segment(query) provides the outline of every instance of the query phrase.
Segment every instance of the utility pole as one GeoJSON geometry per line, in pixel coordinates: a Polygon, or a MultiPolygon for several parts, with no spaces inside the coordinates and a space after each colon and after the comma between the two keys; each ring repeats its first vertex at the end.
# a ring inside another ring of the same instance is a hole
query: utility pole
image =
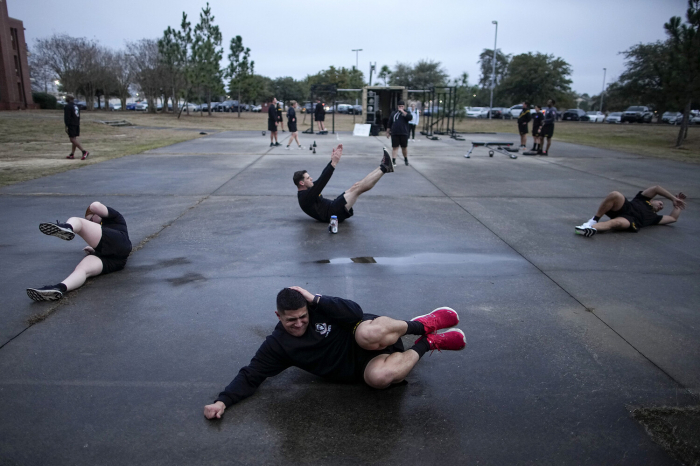
{"type": "Polygon", "coordinates": [[[603,111],[603,104],[605,88],[606,70],[606,68],[603,68],[604,71],[603,84],[601,95],[600,108],[601,114],[603,111]]]}
{"type": "Polygon", "coordinates": [[[498,22],[494,20],[492,23],[496,26],[495,30],[495,34],[493,56],[492,70],[491,83],[490,102],[489,115],[489,119],[493,118],[492,117],[493,100],[493,96],[495,85],[495,79],[497,51],[497,36],[498,22]]]}
{"type": "Polygon", "coordinates": [[[353,52],[356,52],[356,69],[359,69],[359,52],[364,50],[362,49],[352,49],[353,52]]]}

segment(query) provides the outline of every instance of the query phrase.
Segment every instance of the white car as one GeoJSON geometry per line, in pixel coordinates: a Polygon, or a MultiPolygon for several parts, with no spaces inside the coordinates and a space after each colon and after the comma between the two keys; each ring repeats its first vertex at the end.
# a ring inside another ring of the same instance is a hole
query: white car
{"type": "Polygon", "coordinates": [[[256,106],[252,106],[251,111],[254,112],[261,112],[261,105],[254,105],[256,106]]]}
{"type": "Polygon", "coordinates": [[[605,116],[602,112],[598,111],[588,111],[590,112],[586,112],[586,121],[595,122],[604,122],[606,117],[605,116]]]}
{"type": "Polygon", "coordinates": [[[466,117],[471,118],[488,118],[489,114],[489,108],[485,107],[473,107],[466,109],[466,117]]]}
{"type": "Polygon", "coordinates": [[[605,119],[604,122],[606,123],[617,124],[621,124],[621,122],[622,112],[612,112],[614,113],[610,113],[605,119]]]}

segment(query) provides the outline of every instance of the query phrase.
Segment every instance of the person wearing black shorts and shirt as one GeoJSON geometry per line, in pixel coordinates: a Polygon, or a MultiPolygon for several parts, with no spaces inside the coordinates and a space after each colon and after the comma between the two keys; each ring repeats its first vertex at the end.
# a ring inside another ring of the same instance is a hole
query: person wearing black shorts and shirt
{"type": "Polygon", "coordinates": [[[542,124],[544,117],[541,107],[539,105],[535,105],[535,112],[531,114],[531,119],[533,123],[532,129],[532,133],[534,142],[531,150],[523,153],[523,155],[530,156],[535,156],[541,154],[542,132],[542,124]]]}
{"type": "Polygon", "coordinates": [[[324,126],[325,114],[326,114],[324,105],[317,98],[316,105],[314,111],[314,117],[317,123],[319,133],[320,132],[326,132],[325,125],[324,126]]]}
{"type": "Polygon", "coordinates": [[[362,180],[356,183],[349,189],[332,201],[323,197],[321,193],[330,179],[342,155],[343,147],[341,143],[333,150],[331,160],[315,183],[306,170],[301,170],[294,173],[293,181],[298,190],[298,201],[301,208],[307,215],[321,222],[328,223],[333,215],[337,216],[339,223],[354,215],[353,206],[361,194],[371,189],[385,173],[394,171],[391,160],[386,148],[383,149],[383,155],[380,167],[374,170],[362,180]]]}
{"type": "Polygon", "coordinates": [[[267,377],[274,377],[290,367],[296,367],[328,380],[339,383],[363,383],[375,389],[384,389],[403,381],[427,351],[462,350],[466,345],[464,332],[454,328],[459,322],[458,314],[451,308],[443,307],[408,321],[365,313],[358,304],[350,300],[330,296],[314,295],[302,288],[294,286],[280,290],[276,298],[278,323],[272,333],[266,337],[249,364],[241,369],[233,380],[218,396],[215,402],[204,407],[204,416],[208,419],[220,419],[226,409],[252,395],[267,377]],[[401,339],[402,335],[419,335],[412,348],[405,351],[401,339]],[[452,328],[444,333],[436,334],[437,330],[452,328]]]}
{"type": "Polygon", "coordinates": [[[67,278],[57,285],[34,289],[29,287],[26,291],[29,297],[36,301],[52,301],[62,298],[65,293],[78,288],[84,284],[87,278],[119,271],[124,268],[132,249],[125,220],[119,212],[98,202],[93,202],[86,211],[84,218],[74,217],[69,218],[65,223],[40,223],[39,228],[42,233],[66,240],[72,240],[76,234],[83,238],[87,244],[84,250],[87,255],[67,278]]]}
{"type": "Polygon", "coordinates": [[[284,128],[283,119],[283,106],[281,102],[278,102],[277,106],[278,118],[278,129],[281,129],[283,133],[284,132],[285,132],[284,128]]]}
{"type": "Polygon", "coordinates": [[[632,201],[627,200],[622,194],[616,191],[610,193],[599,206],[595,216],[583,224],[575,227],[575,233],[589,238],[599,232],[614,230],[625,230],[637,233],[641,228],[654,225],[663,225],[673,223],[677,221],[682,210],[686,207],[685,196],[682,192],[675,196],[660,186],[653,186],[638,193],[632,201]],[[664,206],[662,200],[653,200],[657,195],[665,197],[672,202],[673,208],[670,215],[659,215],[658,212],[662,210],[664,206]],[[607,215],[611,220],[598,222],[603,215],[607,215]]]}
{"type": "Polygon", "coordinates": [[[403,100],[399,100],[397,104],[397,110],[391,113],[387,127],[387,138],[391,137],[392,145],[392,161],[395,167],[395,165],[399,147],[400,145],[403,154],[405,165],[409,166],[407,146],[409,131],[409,123],[412,119],[412,114],[405,111],[405,105],[403,100]]]}
{"type": "Polygon", "coordinates": [[[547,138],[547,145],[546,150],[542,151],[541,146],[539,150],[540,154],[538,155],[548,156],[551,145],[551,140],[553,135],[555,122],[557,119],[557,110],[554,106],[555,102],[554,98],[547,101],[547,108],[545,111],[543,124],[542,129],[542,137],[547,138]]]}
{"type": "Polygon", "coordinates": [[[80,136],[80,109],[74,102],[74,98],[71,94],[66,97],[67,104],[64,108],[64,118],[65,130],[68,135],[72,145],[71,152],[66,158],[69,159],[74,159],[74,153],[76,148],[80,149],[82,153],[81,160],[84,160],[91,154],[83,148],[77,138],[80,136]]]}
{"type": "Polygon", "coordinates": [[[301,145],[298,138],[297,126],[296,113],[297,102],[293,100],[290,103],[287,114],[288,120],[288,128],[290,132],[290,138],[289,142],[286,146],[286,149],[289,149],[292,141],[296,140],[299,149],[302,149],[301,145]]]}
{"type": "Polygon", "coordinates": [[[277,139],[277,124],[278,120],[277,99],[273,97],[272,101],[268,109],[268,129],[270,132],[270,138],[271,140],[270,147],[279,146],[280,144],[277,139]]]}
{"type": "Polygon", "coordinates": [[[526,148],[527,137],[528,131],[528,124],[531,119],[531,115],[528,102],[523,102],[523,107],[517,121],[518,125],[519,135],[520,133],[521,143],[520,148],[522,149],[526,148]]]}

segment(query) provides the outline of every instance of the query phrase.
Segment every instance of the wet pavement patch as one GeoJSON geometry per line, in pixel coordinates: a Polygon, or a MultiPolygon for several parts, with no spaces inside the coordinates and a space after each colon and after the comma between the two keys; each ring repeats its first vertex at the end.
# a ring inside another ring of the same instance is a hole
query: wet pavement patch
{"type": "Polygon", "coordinates": [[[643,425],[646,431],[653,440],[660,445],[681,463],[688,465],[700,465],[700,406],[692,406],[690,407],[673,407],[635,408],[630,412],[634,418],[643,425]]]}
{"type": "Polygon", "coordinates": [[[205,281],[206,277],[198,273],[187,273],[180,277],[167,279],[173,286],[180,286],[196,282],[205,281]]]}

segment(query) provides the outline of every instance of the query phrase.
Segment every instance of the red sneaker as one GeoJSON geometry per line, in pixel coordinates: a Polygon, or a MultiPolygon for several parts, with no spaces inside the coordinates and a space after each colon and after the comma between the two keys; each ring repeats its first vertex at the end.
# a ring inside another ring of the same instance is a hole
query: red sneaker
{"type": "Polygon", "coordinates": [[[440,307],[428,314],[410,319],[413,321],[417,321],[422,323],[425,329],[426,334],[434,334],[437,330],[456,326],[459,322],[459,318],[457,312],[448,307],[440,307]]]}
{"type": "Polygon", "coordinates": [[[86,153],[83,153],[81,160],[86,160],[87,158],[90,154],[89,152],[84,152],[86,153]]]}
{"type": "Polygon", "coordinates": [[[438,351],[445,350],[449,350],[456,351],[464,349],[466,345],[466,339],[464,333],[458,329],[453,329],[440,334],[430,334],[422,336],[416,341],[417,344],[421,339],[426,338],[429,344],[431,351],[438,350],[438,351]]]}
{"type": "Polygon", "coordinates": [[[74,154],[70,154],[65,158],[68,159],[74,159],[74,154]]]}

